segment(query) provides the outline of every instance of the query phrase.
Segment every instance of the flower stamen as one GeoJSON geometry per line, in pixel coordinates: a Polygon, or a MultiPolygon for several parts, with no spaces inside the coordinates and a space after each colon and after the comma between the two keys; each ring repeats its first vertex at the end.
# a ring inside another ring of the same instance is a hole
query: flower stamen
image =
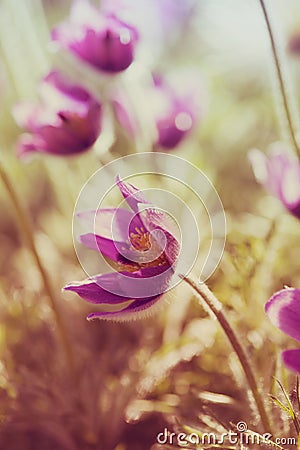
{"type": "Polygon", "coordinates": [[[150,234],[147,230],[147,232],[142,228],[140,228],[136,227],[135,229],[136,233],[130,232],[130,237],[131,243],[134,248],[139,251],[146,251],[150,249],[151,248],[150,235],[150,234]]]}

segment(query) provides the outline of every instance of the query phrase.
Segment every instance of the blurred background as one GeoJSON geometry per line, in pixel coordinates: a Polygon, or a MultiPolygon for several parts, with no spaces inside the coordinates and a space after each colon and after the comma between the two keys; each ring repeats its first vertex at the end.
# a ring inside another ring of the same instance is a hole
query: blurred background
{"type": "MultiPolygon", "coordinates": [[[[139,38],[133,63],[125,71],[111,75],[87,66],[51,40],[50,31],[69,18],[72,2],[52,0],[0,0],[0,133],[1,163],[30,223],[30,233],[54,295],[57,311],[55,315],[40,269],[24,234],[24,222],[16,212],[7,189],[0,183],[1,212],[0,217],[0,419],[0,448],[4,450],[110,450],[139,450],[180,447],[157,444],[156,436],[166,427],[171,430],[219,431],[243,420],[255,431],[258,420],[239,364],[217,323],[208,316],[187,286],[178,285],[157,314],[144,320],[121,323],[98,321],[86,322],[86,315],[95,309],[76,296],[60,291],[67,282],[86,278],[73,248],[72,223],[74,206],[81,188],[96,169],[120,156],[143,151],[166,151],[189,160],[205,173],[216,187],[224,206],[228,225],[226,247],[220,265],[207,283],[228,310],[229,317],[251,356],[251,362],[278,424],[277,433],[288,436],[293,434],[288,419],[268,401],[269,392],[280,396],[272,376],[280,378],[288,392],[293,391],[296,379],[281,366],[280,351],[290,343],[289,339],[270,324],[264,313],[264,304],[272,293],[284,286],[299,286],[298,253],[300,240],[298,220],[287,213],[279,201],[271,196],[256,182],[248,157],[248,151],[256,147],[265,152],[272,143],[281,140],[289,145],[289,138],[284,129],[268,36],[258,0],[182,0],[102,2],[101,8],[111,10],[138,30],[139,38]],[[100,133],[92,148],[66,156],[37,151],[23,158],[17,156],[22,128],[15,121],[13,112],[16,105],[26,102],[40,102],[40,81],[54,68],[74,83],[80,84],[102,104],[102,124],[100,133]],[[167,91],[156,81],[160,76],[170,87],[193,125],[181,127],[180,139],[168,141],[161,136],[162,99],[167,91]],[[56,315],[62,319],[73,357],[67,357],[56,315]]],[[[273,0],[271,9],[287,72],[292,82],[295,107],[300,107],[300,3],[296,0],[273,0]]],[[[98,11],[99,2],[91,2],[98,11]]]]}

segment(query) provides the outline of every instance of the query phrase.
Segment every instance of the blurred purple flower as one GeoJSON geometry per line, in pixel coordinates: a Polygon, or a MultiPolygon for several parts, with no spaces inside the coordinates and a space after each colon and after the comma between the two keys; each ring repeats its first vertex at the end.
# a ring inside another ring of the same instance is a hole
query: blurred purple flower
{"type": "Polygon", "coordinates": [[[55,28],[52,32],[52,39],[58,42],[61,47],[70,51],[76,56],[93,66],[95,68],[107,72],[113,73],[122,71],[129,67],[133,60],[135,49],[138,39],[138,35],[136,29],[128,24],[118,19],[115,14],[102,12],[91,5],[86,1],[80,0],[76,0],[72,8],[69,20],[55,28]]]}
{"type": "Polygon", "coordinates": [[[131,106],[125,96],[120,95],[112,100],[113,109],[116,121],[120,126],[128,135],[133,140],[138,132],[138,124],[134,113],[131,106]]]}
{"type": "Polygon", "coordinates": [[[95,312],[88,315],[88,319],[127,320],[131,318],[136,318],[148,312],[150,308],[154,306],[170,286],[170,281],[174,274],[174,268],[179,252],[179,245],[178,241],[170,230],[168,219],[163,212],[157,209],[143,197],[142,193],[134,186],[117,178],[117,185],[131,210],[120,208],[111,208],[85,212],[79,214],[79,218],[97,230],[97,234],[89,233],[80,236],[80,240],[85,246],[98,251],[104,256],[117,263],[118,271],[94,276],[80,283],[70,283],[63,289],[75,292],[87,301],[96,304],[106,304],[118,306],[118,310],[107,312],[95,312]],[[119,305],[130,302],[126,307],[119,305]]]}
{"type": "MultiPolygon", "coordinates": [[[[292,288],[287,288],[277,292],[266,302],[265,310],[272,323],[282,331],[299,342],[300,342],[300,289],[292,288]]],[[[286,350],[282,352],[283,363],[291,370],[300,373],[300,349],[296,349],[286,350]]]]}
{"type": "Polygon", "coordinates": [[[101,0],[101,6],[105,12],[110,13],[118,10],[118,17],[125,21],[130,21],[130,23],[138,29],[141,43],[141,50],[139,57],[145,62],[156,62],[159,55],[169,46],[180,40],[184,31],[193,15],[198,4],[197,0],[186,0],[182,1],[170,0],[107,0],[101,0]]]}
{"type": "Polygon", "coordinates": [[[272,194],[278,198],[289,212],[299,219],[300,219],[300,164],[298,160],[289,156],[282,148],[279,152],[276,148],[271,153],[269,157],[267,157],[261,152],[255,149],[250,152],[249,156],[257,180],[272,194]]]}
{"type": "Polygon", "coordinates": [[[143,93],[145,101],[147,101],[147,114],[144,116],[138,103],[141,100],[132,96],[130,100],[124,93],[116,91],[114,95],[113,102],[115,118],[117,122],[126,132],[130,138],[135,138],[140,133],[142,128],[149,128],[154,130],[151,137],[153,150],[171,150],[176,148],[194,129],[199,122],[205,108],[206,96],[198,76],[195,84],[195,72],[183,73],[177,73],[175,79],[168,80],[161,76],[153,76],[151,82],[144,87],[143,93]],[[182,85],[185,81],[188,85],[182,85]]]}
{"type": "Polygon", "coordinates": [[[287,51],[291,54],[297,56],[299,56],[300,52],[300,33],[294,33],[289,39],[287,46],[287,51]]]}
{"type": "Polygon", "coordinates": [[[199,118],[199,109],[196,103],[197,97],[190,86],[191,90],[188,92],[177,92],[175,88],[169,84],[161,77],[154,77],[154,83],[157,99],[157,107],[155,113],[156,126],[158,135],[155,147],[170,150],[178,146],[187,135],[193,130],[195,125],[199,118]]]}
{"type": "Polygon", "coordinates": [[[57,72],[53,71],[48,74],[44,79],[40,87],[42,102],[38,104],[24,102],[15,106],[13,113],[16,121],[20,126],[25,128],[29,133],[23,134],[20,139],[18,145],[18,155],[21,157],[33,152],[39,152],[65,156],[80,153],[91,147],[99,136],[101,130],[102,114],[102,110],[101,106],[89,93],[79,86],[70,84],[60,76],[57,72]]]}

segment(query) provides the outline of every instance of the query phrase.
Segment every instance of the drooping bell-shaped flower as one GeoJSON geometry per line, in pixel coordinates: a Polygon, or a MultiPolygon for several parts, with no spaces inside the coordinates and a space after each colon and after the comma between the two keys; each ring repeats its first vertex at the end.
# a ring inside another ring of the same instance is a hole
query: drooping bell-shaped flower
{"type": "MultiPolygon", "coordinates": [[[[273,324],[289,336],[300,342],[300,289],[292,288],[287,288],[277,292],[267,301],[265,308],[267,314],[273,324]]],[[[300,374],[300,348],[296,349],[293,349],[282,351],[282,358],[285,365],[291,370],[300,374]]]]}
{"type": "Polygon", "coordinates": [[[59,73],[52,71],[43,80],[40,87],[41,101],[39,104],[24,102],[15,106],[13,114],[17,123],[22,127],[26,129],[27,133],[23,134],[20,139],[18,145],[18,155],[21,157],[33,152],[38,152],[64,156],[80,153],[90,148],[94,143],[98,137],[101,131],[102,115],[102,106],[88,92],[81,87],[70,83],[63,78],[59,73]]]}
{"type": "Polygon", "coordinates": [[[110,73],[114,73],[122,71],[128,68],[133,61],[134,57],[135,49],[138,39],[138,34],[135,28],[117,18],[116,14],[104,12],[90,5],[88,1],[76,0],[73,6],[68,20],[55,28],[52,32],[52,39],[57,42],[62,48],[71,52],[77,57],[94,67],[95,69],[110,73]]]}
{"type": "Polygon", "coordinates": [[[298,160],[290,156],[282,144],[281,148],[275,148],[268,157],[258,150],[252,150],[249,155],[249,157],[253,167],[254,173],[258,181],[272,194],[278,198],[289,212],[299,219],[300,219],[300,164],[298,160]]]}
{"type": "Polygon", "coordinates": [[[118,270],[113,272],[97,275],[82,282],[69,284],[63,289],[75,292],[88,302],[103,305],[110,305],[115,308],[114,311],[96,312],[89,314],[88,319],[126,320],[144,315],[157,303],[165,292],[169,289],[180,248],[178,241],[170,229],[168,219],[163,212],[147,201],[139,190],[131,184],[123,182],[118,177],[117,184],[130,209],[120,208],[108,208],[79,213],[79,218],[90,226],[91,232],[80,236],[81,242],[86,246],[101,253],[105,257],[113,261],[118,270]]]}

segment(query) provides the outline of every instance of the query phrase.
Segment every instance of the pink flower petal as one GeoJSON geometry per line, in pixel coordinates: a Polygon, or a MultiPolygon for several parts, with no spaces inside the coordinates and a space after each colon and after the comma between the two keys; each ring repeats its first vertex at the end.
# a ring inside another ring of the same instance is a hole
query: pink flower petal
{"type": "Polygon", "coordinates": [[[300,373],[300,349],[294,349],[290,350],[287,350],[283,352],[282,353],[282,357],[283,361],[287,368],[297,373],[300,373]]]}
{"type": "Polygon", "coordinates": [[[135,28],[120,20],[114,15],[104,13],[93,7],[87,2],[79,2],[77,1],[73,7],[69,21],[58,26],[52,32],[52,39],[59,42],[60,46],[72,52],[77,57],[93,66],[96,69],[111,73],[119,72],[124,70],[129,67],[133,60],[135,51],[135,47],[138,40],[138,34],[135,28]]]}
{"type": "Polygon", "coordinates": [[[96,312],[90,313],[87,317],[88,320],[99,319],[111,321],[116,321],[120,322],[124,321],[135,320],[139,318],[143,318],[150,314],[154,312],[154,306],[158,304],[157,302],[160,300],[161,296],[159,295],[138,300],[134,301],[128,306],[121,310],[110,312],[96,312]]]}
{"type": "Polygon", "coordinates": [[[78,217],[86,227],[86,231],[91,232],[108,239],[112,239],[118,242],[126,242],[129,238],[129,234],[139,228],[143,227],[143,223],[137,214],[135,214],[130,211],[123,208],[105,208],[96,210],[86,211],[78,213],[78,217]]]}
{"type": "Polygon", "coordinates": [[[274,294],[266,304],[265,309],[268,316],[273,324],[286,334],[300,342],[300,289],[288,288],[289,289],[284,289],[274,294]]]}
{"type": "Polygon", "coordinates": [[[103,255],[119,263],[129,265],[133,267],[137,267],[137,264],[126,258],[126,254],[130,255],[130,245],[122,242],[118,242],[90,233],[83,235],[81,235],[79,239],[82,244],[91,249],[95,250],[99,252],[103,255]]]}
{"type": "Polygon", "coordinates": [[[131,184],[127,182],[121,180],[119,176],[117,176],[117,184],[124,198],[125,199],[132,210],[137,213],[139,212],[139,204],[151,204],[144,196],[142,192],[137,188],[131,184]]]}
{"type": "Polygon", "coordinates": [[[76,293],[84,299],[85,301],[96,304],[114,304],[123,303],[129,301],[130,297],[124,295],[124,296],[113,293],[113,289],[117,281],[118,283],[118,273],[114,272],[110,273],[101,275],[101,287],[97,282],[98,277],[88,279],[80,283],[71,283],[65,286],[63,290],[71,291],[76,293]]]}

